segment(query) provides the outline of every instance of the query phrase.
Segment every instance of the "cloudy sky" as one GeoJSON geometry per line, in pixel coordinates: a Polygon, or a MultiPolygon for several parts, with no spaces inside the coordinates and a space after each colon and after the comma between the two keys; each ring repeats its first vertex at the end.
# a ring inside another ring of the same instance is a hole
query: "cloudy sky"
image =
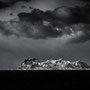
{"type": "Polygon", "coordinates": [[[21,63],[24,59],[31,58],[35,57],[41,60],[41,61],[49,59],[56,59],[63,58],[67,60],[73,61],[80,60],[84,61],[89,64],[90,64],[90,54],[89,56],[90,50],[90,11],[89,13],[90,9],[89,1],[87,0],[39,0],[0,0],[0,48],[0,69],[16,69],[21,63]]]}

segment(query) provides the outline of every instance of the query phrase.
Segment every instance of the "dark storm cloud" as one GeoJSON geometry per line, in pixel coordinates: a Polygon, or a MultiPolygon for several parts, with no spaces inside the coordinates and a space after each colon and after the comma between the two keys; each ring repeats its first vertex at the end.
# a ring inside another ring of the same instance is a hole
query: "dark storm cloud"
{"type": "Polygon", "coordinates": [[[90,0],[80,0],[86,2],[90,2],[90,0]]]}
{"type": "Polygon", "coordinates": [[[24,2],[30,1],[32,0],[0,0],[0,9],[9,7],[17,2],[22,1],[26,1],[24,2]]]}
{"type": "Polygon", "coordinates": [[[86,5],[82,7],[78,6],[72,7],[74,8],[70,7],[64,7],[66,6],[59,7],[52,11],[48,10],[49,11],[44,12],[38,9],[34,9],[31,13],[22,13],[18,14],[18,15],[20,19],[20,20],[25,21],[33,21],[31,22],[35,21],[38,22],[36,21],[41,21],[45,20],[50,22],[53,23],[56,21],[56,23],[60,21],[62,21],[64,23],[68,24],[68,23],[72,24],[76,23],[74,24],[79,23],[90,23],[90,5],[88,4],[86,4],[86,5]]]}
{"type": "Polygon", "coordinates": [[[0,9],[7,7],[9,6],[7,4],[0,1],[0,9]]]}
{"type": "MultiPolygon", "coordinates": [[[[41,22],[41,23],[45,20],[50,23],[48,27],[49,29],[52,26],[51,30],[52,29],[53,31],[53,29],[58,33],[59,33],[59,35],[60,37],[66,34],[67,35],[69,35],[71,39],[70,38],[70,42],[75,42],[75,43],[88,41],[90,38],[90,11],[89,13],[90,9],[90,5],[88,4],[86,4],[86,5],[82,7],[76,6],[72,8],[73,7],[59,7],[57,8],[53,11],[48,11],[44,12],[38,9],[34,9],[31,13],[21,13],[18,15],[21,21],[25,21],[34,23],[41,22]]],[[[58,38],[58,34],[57,35],[58,38]]]]}
{"type": "Polygon", "coordinates": [[[11,4],[21,1],[32,1],[30,0],[0,0],[0,1],[4,3],[11,4]]]}
{"type": "Polygon", "coordinates": [[[19,13],[18,16],[20,20],[21,21],[12,21],[4,22],[0,22],[0,32],[5,35],[8,36],[13,35],[17,36],[21,36],[30,38],[39,39],[52,38],[56,38],[58,37],[66,39],[69,42],[75,43],[84,42],[90,40],[90,13],[87,11],[90,11],[90,6],[86,6],[88,5],[81,7],[78,6],[76,7],[71,8],[73,7],[59,7],[52,11],[49,10],[44,12],[45,11],[38,10],[40,9],[35,9],[30,13],[19,13]]]}
{"type": "Polygon", "coordinates": [[[90,4],[86,4],[86,5],[82,7],[78,6],[72,7],[63,7],[65,6],[57,8],[53,11],[54,15],[53,17],[56,17],[54,18],[65,23],[75,24],[82,23],[90,23],[90,4]]]}

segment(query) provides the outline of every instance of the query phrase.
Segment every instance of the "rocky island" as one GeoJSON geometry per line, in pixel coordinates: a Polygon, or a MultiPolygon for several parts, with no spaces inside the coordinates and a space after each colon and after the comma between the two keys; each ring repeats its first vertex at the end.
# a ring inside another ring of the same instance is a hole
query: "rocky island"
{"type": "Polygon", "coordinates": [[[22,62],[18,69],[19,70],[86,70],[90,69],[90,66],[84,62],[80,61],[80,60],[72,62],[67,60],[63,60],[62,58],[60,59],[54,60],[50,59],[52,60],[48,60],[41,62],[37,59],[35,58],[31,59],[27,59],[22,62]]]}

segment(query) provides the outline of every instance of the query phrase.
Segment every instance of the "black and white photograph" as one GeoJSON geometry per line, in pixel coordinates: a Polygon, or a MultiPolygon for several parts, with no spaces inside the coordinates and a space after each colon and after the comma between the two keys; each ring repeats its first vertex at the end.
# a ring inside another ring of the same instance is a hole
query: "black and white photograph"
{"type": "Polygon", "coordinates": [[[90,1],[88,0],[0,0],[0,70],[90,70],[90,1]]]}

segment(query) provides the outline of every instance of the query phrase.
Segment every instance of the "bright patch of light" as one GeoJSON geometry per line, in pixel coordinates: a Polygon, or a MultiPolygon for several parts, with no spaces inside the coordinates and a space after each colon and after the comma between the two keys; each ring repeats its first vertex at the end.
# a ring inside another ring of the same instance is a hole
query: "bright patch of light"
{"type": "Polygon", "coordinates": [[[70,30],[73,34],[74,32],[72,28],[71,27],[70,30]]]}
{"type": "Polygon", "coordinates": [[[56,27],[57,32],[58,31],[61,31],[61,28],[56,27]]]}

